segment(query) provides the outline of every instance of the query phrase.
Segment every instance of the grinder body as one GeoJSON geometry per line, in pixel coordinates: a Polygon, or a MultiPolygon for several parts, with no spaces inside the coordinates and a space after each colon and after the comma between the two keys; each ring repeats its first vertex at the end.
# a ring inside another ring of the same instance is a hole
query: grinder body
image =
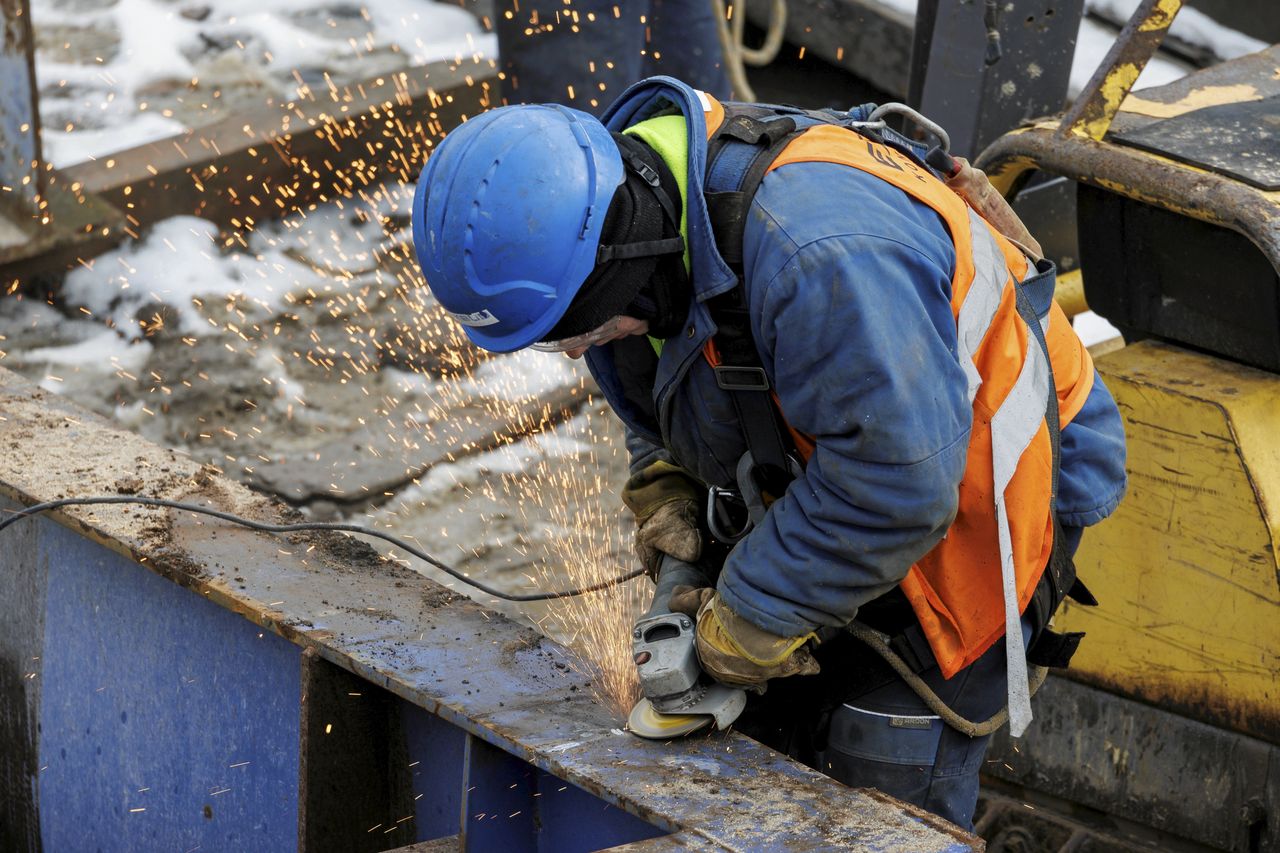
{"type": "Polygon", "coordinates": [[[688,615],[669,612],[668,601],[676,586],[706,587],[711,582],[700,569],[669,556],[663,557],[652,606],[633,628],[633,652],[643,697],[633,710],[628,721],[630,730],[642,738],[663,739],[685,735],[714,723],[717,729],[726,729],[745,708],[745,691],[716,683],[700,669],[696,649],[696,625],[688,615]]]}

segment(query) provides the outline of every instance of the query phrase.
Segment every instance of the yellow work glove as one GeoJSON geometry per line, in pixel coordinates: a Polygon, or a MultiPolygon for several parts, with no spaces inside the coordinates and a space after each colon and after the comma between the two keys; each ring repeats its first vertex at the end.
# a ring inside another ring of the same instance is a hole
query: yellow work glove
{"type": "Polygon", "coordinates": [[[635,515],[637,528],[634,545],[637,555],[650,577],[656,580],[663,553],[688,563],[695,563],[701,555],[702,537],[698,521],[700,500],[703,496],[702,487],[679,467],[665,462],[655,462],[631,477],[622,491],[622,499],[635,515]]]}
{"type": "Polygon", "coordinates": [[[737,614],[724,603],[712,588],[675,587],[669,601],[670,611],[684,613],[696,618],[696,650],[703,670],[719,683],[764,692],[765,683],[771,679],[796,675],[811,675],[819,673],[819,666],[806,646],[809,640],[817,638],[813,632],[797,637],[780,637],[758,628],[737,614]]]}

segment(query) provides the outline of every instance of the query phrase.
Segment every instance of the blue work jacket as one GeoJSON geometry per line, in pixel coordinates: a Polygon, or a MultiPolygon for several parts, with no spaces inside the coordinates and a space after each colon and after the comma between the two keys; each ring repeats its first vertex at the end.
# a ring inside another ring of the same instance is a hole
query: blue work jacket
{"type": "MultiPolygon", "coordinates": [[[[786,637],[849,623],[860,606],[890,590],[942,538],[955,515],[972,419],[950,300],[956,249],[937,213],[873,175],[836,163],[792,163],[765,176],[750,207],[744,237],[745,285],[756,347],[788,423],[817,441],[805,471],[770,508],[765,519],[729,554],[716,588],[729,607],[764,630],[786,637]]],[[[716,330],[705,301],[736,286],[737,279],[717,251],[702,190],[706,164],[706,120],[698,93],[676,80],[658,77],[632,85],[602,119],[613,132],[675,109],[685,115],[689,136],[687,222],[693,299],[683,331],[665,341],[658,363],[652,407],[637,406],[624,392],[613,345],[593,347],[586,361],[603,393],[626,426],[633,471],[657,459],[672,461],[708,485],[730,486],[746,444],[729,394],[719,388],[701,350],[716,330]]],[[[1125,489],[1125,440],[1116,404],[1097,376],[1083,408],[1062,432],[1058,513],[1073,547],[1082,529],[1114,511],[1125,489]]]]}

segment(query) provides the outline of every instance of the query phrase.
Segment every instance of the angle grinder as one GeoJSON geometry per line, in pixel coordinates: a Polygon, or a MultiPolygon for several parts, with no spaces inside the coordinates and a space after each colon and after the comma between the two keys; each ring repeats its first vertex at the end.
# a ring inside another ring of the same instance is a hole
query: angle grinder
{"type": "Polygon", "coordinates": [[[668,599],[676,586],[706,587],[710,582],[699,568],[664,554],[652,606],[635,625],[633,631],[633,653],[643,695],[628,717],[628,729],[639,737],[663,740],[690,734],[713,724],[722,731],[735,721],[745,707],[746,691],[719,684],[702,672],[696,653],[696,627],[693,619],[684,614],[669,612],[668,599]]]}

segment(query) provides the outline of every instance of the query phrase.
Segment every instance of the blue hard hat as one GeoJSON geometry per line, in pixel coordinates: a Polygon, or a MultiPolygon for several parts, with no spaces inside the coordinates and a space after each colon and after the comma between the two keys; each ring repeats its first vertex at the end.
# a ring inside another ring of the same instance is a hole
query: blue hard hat
{"type": "Polygon", "coordinates": [[[417,184],[412,213],[415,252],[431,292],[478,346],[501,353],[520,349],[543,339],[569,307],[574,296],[595,267],[597,248],[611,199],[624,178],[623,161],[607,129],[587,113],[557,105],[520,105],[496,109],[477,116],[449,133],[429,159],[417,184]]]}

